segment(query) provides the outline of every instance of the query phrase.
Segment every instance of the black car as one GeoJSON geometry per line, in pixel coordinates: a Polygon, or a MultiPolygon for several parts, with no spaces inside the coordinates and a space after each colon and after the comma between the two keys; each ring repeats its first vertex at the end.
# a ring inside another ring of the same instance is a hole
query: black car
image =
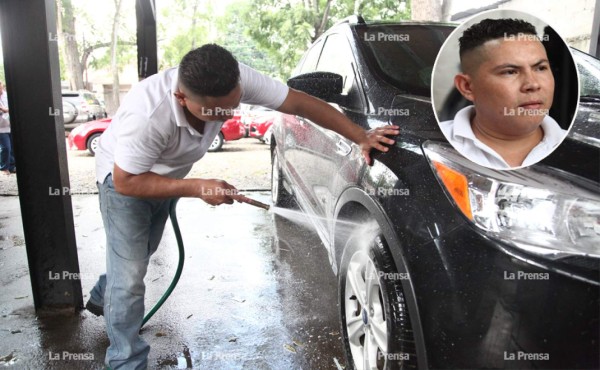
{"type": "Polygon", "coordinates": [[[341,136],[296,116],[280,115],[274,124],[272,141],[272,193],[274,203],[282,207],[297,203],[313,224],[327,250],[333,271],[338,277],[339,312],[348,368],[364,369],[485,368],[599,368],[600,172],[600,61],[585,54],[576,53],[583,85],[579,112],[570,135],[554,153],[536,165],[514,171],[499,171],[481,167],[459,155],[447,142],[436,122],[430,98],[431,71],[438,51],[455,26],[426,23],[366,23],[358,16],[336,24],[315,42],[305,54],[287,85],[327,100],[366,130],[391,123],[400,125],[401,132],[388,152],[376,154],[374,166],[367,166],[357,146],[341,136]],[[378,38],[402,42],[377,42],[378,38]]]}

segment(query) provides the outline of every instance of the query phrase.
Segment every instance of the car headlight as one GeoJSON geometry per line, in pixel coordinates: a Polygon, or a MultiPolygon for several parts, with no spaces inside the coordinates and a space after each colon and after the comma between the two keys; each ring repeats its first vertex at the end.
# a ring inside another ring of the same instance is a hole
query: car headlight
{"type": "Polygon", "coordinates": [[[433,142],[426,142],[423,147],[426,155],[436,175],[446,192],[461,211],[472,223],[487,235],[532,253],[554,259],[576,255],[600,258],[600,196],[598,192],[598,185],[580,177],[555,169],[541,165],[536,165],[516,170],[505,171],[489,169],[478,165],[464,158],[449,145],[433,142]]]}

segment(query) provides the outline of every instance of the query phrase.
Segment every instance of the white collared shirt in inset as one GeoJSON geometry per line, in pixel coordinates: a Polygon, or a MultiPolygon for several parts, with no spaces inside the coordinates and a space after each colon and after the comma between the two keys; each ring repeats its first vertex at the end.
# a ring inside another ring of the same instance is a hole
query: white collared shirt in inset
{"type": "Polygon", "coordinates": [[[563,140],[568,131],[561,129],[557,122],[549,116],[545,116],[541,124],[544,134],[544,136],[538,145],[533,148],[524,160],[521,166],[517,167],[512,167],[496,152],[478,139],[473,132],[471,127],[470,118],[474,112],[474,106],[470,105],[457,112],[453,120],[440,122],[440,127],[447,139],[458,152],[468,159],[480,165],[491,168],[498,169],[507,169],[518,168],[531,165],[537,163],[551,153],[563,140]]]}

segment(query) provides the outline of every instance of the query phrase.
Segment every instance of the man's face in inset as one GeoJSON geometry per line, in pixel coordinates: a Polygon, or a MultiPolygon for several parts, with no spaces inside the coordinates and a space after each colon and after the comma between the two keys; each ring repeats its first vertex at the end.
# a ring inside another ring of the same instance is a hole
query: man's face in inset
{"type": "Polygon", "coordinates": [[[537,129],[553,104],[554,80],[544,46],[534,35],[519,34],[489,41],[478,47],[465,53],[462,60],[464,74],[458,75],[455,81],[458,85],[458,76],[463,76],[466,88],[459,88],[464,97],[474,103],[476,114],[475,122],[479,128],[496,137],[508,140],[532,133],[537,129]]]}

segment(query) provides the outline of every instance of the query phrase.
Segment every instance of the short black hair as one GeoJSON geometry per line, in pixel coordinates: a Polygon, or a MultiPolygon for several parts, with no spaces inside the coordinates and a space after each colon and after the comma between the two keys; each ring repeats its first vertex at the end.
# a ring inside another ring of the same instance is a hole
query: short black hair
{"type": "Polygon", "coordinates": [[[530,23],[520,19],[515,19],[509,18],[507,19],[485,19],[478,23],[471,26],[465,30],[463,34],[459,39],[459,55],[462,57],[467,51],[472,50],[482,45],[487,41],[510,36],[517,36],[521,34],[537,35],[535,27],[530,23]]]}
{"type": "Polygon", "coordinates": [[[198,48],[190,51],[183,57],[179,67],[178,77],[180,82],[195,95],[217,97],[228,95],[238,84],[240,77],[239,65],[233,55],[226,49],[216,44],[206,44],[198,48]]]}

